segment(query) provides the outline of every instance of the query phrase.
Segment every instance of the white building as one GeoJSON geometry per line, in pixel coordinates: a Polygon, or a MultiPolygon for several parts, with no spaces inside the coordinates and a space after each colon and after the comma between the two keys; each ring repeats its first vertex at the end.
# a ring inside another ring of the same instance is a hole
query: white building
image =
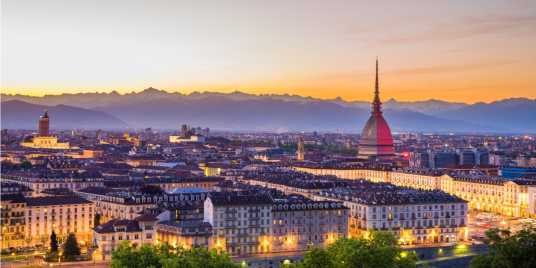
{"type": "Polygon", "coordinates": [[[56,234],[59,241],[67,237],[68,233],[74,233],[79,243],[83,245],[91,241],[95,207],[93,203],[79,197],[73,196],[50,196],[46,197],[26,198],[27,207],[26,220],[27,232],[26,236],[29,241],[28,245],[41,245],[48,246],[48,241],[53,230],[56,234]]]}
{"type": "Polygon", "coordinates": [[[427,244],[463,241],[468,239],[467,220],[468,204],[460,198],[438,191],[426,191],[395,187],[384,187],[380,186],[375,188],[368,187],[361,189],[339,188],[322,191],[316,198],[320,200],[339,200],[344,202],[345,206],[350,207],[350,236],[367,235],[370,231],[381,230],[389,231],[399,238],[401,244],[427,244]]]}
{"type": "Polygon", "coordinates": [[[226,251],[231,255],[241,255],[267,252],[271,252],[270,231],[272,219],[272,200],[270,196],[266,195],[243,194],[234,192],[229,192],[225,193],[216,193],[212,194],[205,200],[204,207],[204,222],[209,222],[212,226],[212,241],[210,247],[226,251]]]}
{"type": "Polygon", "coordinates": [[[140,246],[146,244],[152,245],[155,240],[155,225],[158,220],[156,217],[146,215],[142,215],[132,220],[125,220],[115,219],[107,222],[94,228],[93,244],[99,248],[94,254],[94,258],[100,260],[105,260],[109,259],[113,251],[124,241],[129,241],[132,246],[140,246]]]}

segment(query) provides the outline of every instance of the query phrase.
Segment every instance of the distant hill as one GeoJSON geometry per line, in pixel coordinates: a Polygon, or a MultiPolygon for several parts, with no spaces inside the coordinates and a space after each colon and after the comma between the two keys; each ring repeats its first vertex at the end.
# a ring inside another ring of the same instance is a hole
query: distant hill
{"type": "Polygon", "coordinates": [[[75,128],[96,129],[122,129],[128,127],[125,122],[104,112],[63,105],[50,106],[38,105],[16,100],[11,100],[1,102],[1,127],[11,129],[37,129],[38,118],[42,115],[44,110],[47,110],[51,118],[51,129],[71,129],[75,128]]]}
{"type": "MultiPolygon", "coordinates": [[[[116,105],[124,105],[128,104],[133,105],[140,102],[161,100],[181,102],[188,101],[197,101],[201,99],[212,98],[221,98],[235,101],[258,100],[264,100],[268,99],[299,103],[320,102],[325,102],[334,103],[346,107],[355,107],[369,109],[370,105],[370,101],[346,101],[339,97],[329,100],[285,94],[267,94],[255,95],[236,91],[231,93],[205,92],[194,92],[190,94],[183,94],[175,92],[171,93],[165,91],[152,88],[148,88],[140,92],[133,92],[124,94],[120,94],[115,91],[108,93],[85,93],[50,95],[46,95],[43,97],[37,97],[21,95],[12,95],[2,94],[1,96],[3,101],[12,100],[19,100],[36,104],[45,105],[51,105],[68,104],[73,106],[91,109],[98,107],[106,107],[116,105]]],[[[406,109],[427,114],[434,114],[443,111],[451,110],[466,106],[467,104],[433,100],[409,102],[401,102],[391,99],[384,103],[385,109],[406,109]]]]}
{"type": "Polygon", "coordinates": [[[532,100],[524,98],[516,98],[514,99],[507,99],[486,104],[487,103],[478,103],[458,109],[442,112],[437,114],[438,117],[446,118],[487,125],[516,132],[527,132],[536,133],[536,100],[532,100]]]}
{"type": "MultiPolygon", "coordinates": [[[[131,127],[146,127],[176,129],[184,123],[209,127],[215,129],[227,130],[324,131],[360,132],[370,113],[370,103],[366,101],[345,101],[340,98],[324,100],[294,95],[256,95],[239,92],[228,93],[196,92],[189,94],[171,93],[153,88],[149,88],[141,92],[124,94],[112,93],[88,93],[53,95],[47,95],[43,97],[34,97],[19,95],[2,95],[2,100],[18,100],[38,104],[55,105],[66,104],[102,112],[116,117],[127,123],[131,127]]],[[[402,102],[391,99],[384,103],[385,115],[393,131],[458,132],[511,132],[536,133],[536,113],[535,100],[525,99],[504,100],[487,104],[481,103],[471,105],[437,100],[402,102]]]]}
{"type": "Polygon", "coordinates": [[[455,110],[469,106],[468,104],[455,102],[450,102],[432,99],[431,100],[421,101],[406,102],[396,101],[395,99],[391,99],[384,103],[384,107],[388,109],[394,109],[396,110],[405,109],[422,113],[431,115],[435,115],[439,114],[443,112],[451,111],[455,110]]]}

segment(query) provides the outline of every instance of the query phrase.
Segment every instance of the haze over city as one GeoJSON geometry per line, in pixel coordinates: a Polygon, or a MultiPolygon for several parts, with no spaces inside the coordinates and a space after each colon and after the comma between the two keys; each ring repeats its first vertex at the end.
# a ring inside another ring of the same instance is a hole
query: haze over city
{"type": "Polygon", "coordinates": [[[121,92],[140,91],[150,86],[172,92],[189,93],[195,91],[231,92],[236,90],[256,94],[294,94],[326,99],[332,99],[339,96],[346,100],[370,100],[372,63],[378,55],[382,64],[382,92],[385,97],[408,101],[434,99],[472,103],[479,101],[487,102],[514,97],[536,98],[536,78],[533,74],[536,64],[536,34],[536,3],[532,1],[403,1],[273,1],[269,2],[245,1],[126,1],[23,1],[2,1],[2,93],[33,95],[90,92],[121,92]]]}

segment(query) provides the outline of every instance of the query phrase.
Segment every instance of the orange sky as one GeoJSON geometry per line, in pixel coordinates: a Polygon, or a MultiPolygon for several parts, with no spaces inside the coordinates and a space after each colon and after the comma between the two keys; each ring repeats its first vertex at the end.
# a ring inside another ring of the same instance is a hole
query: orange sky
{"type": "Polygon", "coordinates": [[[2,2],[2,93],[39,95],[82,92],[139,91],[149,87],[181,92],[206,91],[294,94],[324,98],[341,97],[348,100],[371,100],[375,56],[380,58],[381,87],[382,99],[412,100],[437,99],[468,102],[489,101],[512,97],[536,97],[536,2],[520,0],[498,1],[379,1],[373,4],[368,1],[171,1],[42,1],[8,0],[2,2]]]}

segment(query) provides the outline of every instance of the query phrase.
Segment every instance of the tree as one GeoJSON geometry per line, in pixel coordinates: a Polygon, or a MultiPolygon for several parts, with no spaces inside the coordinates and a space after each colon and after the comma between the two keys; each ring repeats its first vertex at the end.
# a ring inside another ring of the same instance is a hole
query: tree
{"type": "Polygon", "coordinates": [[[101,215],[99,213],[95,213],[94,218],[94,227],[96,227],[96,226],[100,225],[101,215]]]}
{"type": "Polygon", "coordinates": [[[417,256],[413,253],[402,251],[398,245],[396,238],[390,233],[386,232],[375,232],[371,234],[369,239],[362,238],[350,239],[340,239],[325,249],[311,249],[305,256],[303,261],[296,266],[305,268],[324,267],[351,268],[355,267],[372,268],[411,268],[416,267],[417,256]]]}
{"type": "Polygon", "coordinates": [[[21,168],[27,170],[27,169],[31,169],[32,167],[32,166],[31,162],[30,162],[26,160],[24,160],[20,165],[21,168]]]}
{"type": "Polygon", "coordinates": [[[536,262],[536,229],[532,227],[528,227],[513,235],[509,230],[493,229],[486,231],[486,243],[489,247],[488,253],[474,258],[471,263],[471,268],[497,268],[501,267],[512,268],[518,268],[533,267],[536,262]]]}
{"type": "Polygon", "coordinates": [[[307,252],[304,256],[303,262],[298,265],[298,267],[320,267],[331,268],[335,267],[335,263],[328,252],[325,250],[317,248],[313,248],[307,252]]]}
{"type": "Polygon", "coordinates": [[[211,268],[237,268],[241,266],[234,263],[227,254],[214,251],[209,251],[204,248],[182,249],[184,248],[171,249],[168,245],[154,246],[144,245],[137,248],[132,247],[128,241],[124,241],[117,249],[112,252],[111,268],[121,268],[125,267],[134,268],[145,268],[149,267],[160,268],[192,268],[196,267],[211,268]]]}
{"type": "Polygon", "coordinates": [[[193,248],[189,250],[179,250],[180,254],[172,255],[168,258],[164,258],[162,262],[162,268],[194,268],[199,267],[216,268],[236,268],[241,267],[237,264],[232,262],[232,261],[228,255],[224,253],[219,253],[214,250],[210,251],[204,248],[193,248]]]}
{"type": "Polygon", "coordinates": [[[67,238],[64,244],[63,245],[63,255],[65,259],[66,260],[71,261],[69,260],[74,260],[76,257],[80,255],[80,248],[77,241],[76,236],[72,233],[70,233],[67,238]]]}
{"type": "Polygon", "coordinates": [[[56,253],[58,250],[58,244],[57,237],[54,231],[52,231],[50,238],[50,252],[52,253],[56,253]]]}

